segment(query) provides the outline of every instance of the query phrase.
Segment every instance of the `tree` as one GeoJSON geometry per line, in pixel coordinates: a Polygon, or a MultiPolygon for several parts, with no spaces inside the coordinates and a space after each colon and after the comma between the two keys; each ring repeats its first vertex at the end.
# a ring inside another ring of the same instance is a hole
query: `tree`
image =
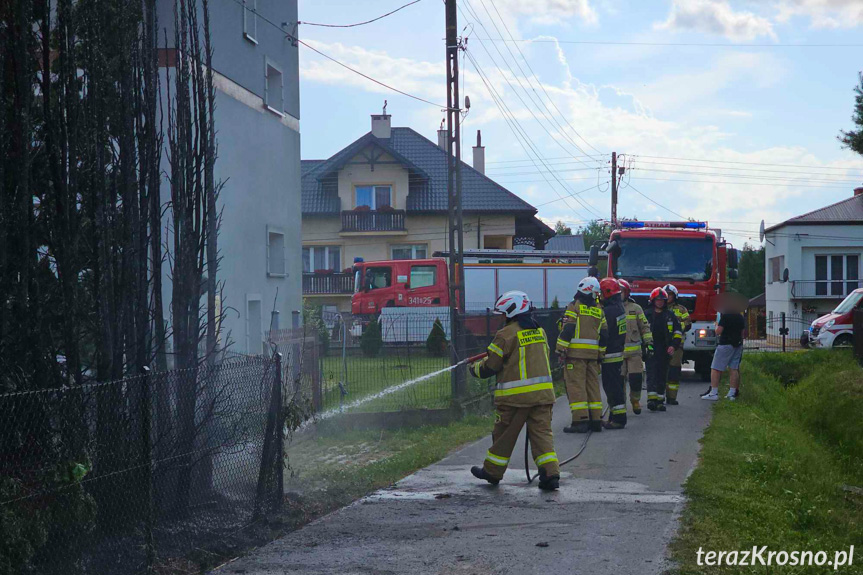
{"type": "Polygon", "coordinates": [[[563,222],[559,220],[555,225],[554,228],[556,235],[561,236],[572,236],[572,229],[563,222]]]}
{"type": "Polygon", "coordinates": [[[363,353],[367,357],[375,357],[379,354],[383,344],[380,323],[376,320],[371,320],[367,326],[360,339],[360,347],[363,353]]]}
{"type": "Polygon", "coordinates": [[[858,74],[859,84],[854,88],[855,96],[855,106],[852,120],[858,129],[850,131],[841,131],[838,137],[839,141],[846,147],[863,156],[863,72],[858,74]]]}
{"type": "Polygon", "coordinates": [[[611,223],[600,220],[592,220],[586,225],[578,228],[577,233],[583,236],[585,248],[588,249],[597,241],[607,241],[612,231],[611,223]]]}
{"type": "Polygon", "coordinates": [[[765,251],[763,247],[757,249],[747,243],[743,247],[739,260],[738,279],[730,281],[730,287],[751,299],[765,292],[765,251]]]}
{"type": "Polygon", "coordinates": [[[432,327],[432,329],[426,341],[426,347],[429,354],[436,357],[440,357],[444,356],[447,348],[446,334],[441,322],[440,319],[436,318],[432,327]]]}

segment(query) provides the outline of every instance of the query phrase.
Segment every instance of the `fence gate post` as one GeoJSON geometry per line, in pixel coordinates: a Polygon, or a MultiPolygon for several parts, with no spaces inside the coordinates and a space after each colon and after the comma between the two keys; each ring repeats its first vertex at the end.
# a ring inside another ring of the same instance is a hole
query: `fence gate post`
{"type": "Polygon", "coordinates": [[[782,343],[782,353],[786,352],[786,337],[788,333],[788,329],[786,326],[786,316],[785,312],[781,312],[781,324],[780,331],[782,343]]]}
{"type": "Polygon", "coordinates": [[[153,479],[151,433],[151,382],[149,366],[144,366],[140,369],[142,373],[140,394],[141,402],[140,410],[141,430],[141,464],[143,472],[144,510],[144,541],[146,553],[146,572],[151,573],[155,565],[155,550],[153,536],[153,479]]]}

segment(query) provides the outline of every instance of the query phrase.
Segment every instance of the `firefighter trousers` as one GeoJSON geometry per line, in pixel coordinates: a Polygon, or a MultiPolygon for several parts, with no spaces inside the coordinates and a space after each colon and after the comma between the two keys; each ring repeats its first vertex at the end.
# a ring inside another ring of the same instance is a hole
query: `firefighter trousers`
{"type": "Polygon", "coordinates": [[[559,476],[559,468],[558,459],[554,449],[551,425],[553,404],[526,407],[519,407],[500,405],[496,406],[495,423],[492,434],[493,443],[487,454],[484,464],[485,471],[494,479],[502,479],[522,428],[527,424],[527,432],[534,461],[539,468],[544,468],[547,476],[559,476]]]}
{"type": "Polygon", "coordinates": [[[602,414],[602,402],[599,385],[599,364],[597,360],[574,359],[567,359],[564,374],[567,396],[569,401],[573,424],[591,421],[600,421],[602,414]]]}
{"type": "Polygon", "coordinates": [[[648,401],[657,401],[663,404],[665,397],[666,379],[668,370],[669,356],[662,350],[658,349],[647,362],[647,397],[648,401]]]}
{"type": "Polygon", "coordinates": [[[603,362],[601,375],[603,387],[609,404],[609,421],[625,425],[627,421],[625,398],[625,385],[624,378],[622,374],[623,363],[622,358],[618,358],[618,361],[603,362]]]}
{"type": "Polygon", "coordinates": [[[623,374],[629,386],[629,393],[630,401],[640,402],[643,386],[643,381],[644,363],[640,355],[624,357],[623,374]]]}
{"type": "Polygon", "coordinates": [[[684,352],[682,348],[678,348],[670,358],[667,377],[666,392],[667,399],[676,400],[679,388],[682,366],[683,356],[684,352]]]}

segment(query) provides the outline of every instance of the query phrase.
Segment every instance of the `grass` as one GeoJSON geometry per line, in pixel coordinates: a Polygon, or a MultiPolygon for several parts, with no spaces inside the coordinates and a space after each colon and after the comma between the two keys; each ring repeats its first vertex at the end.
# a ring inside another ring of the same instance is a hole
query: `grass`
{"type": "Polygon", "coordinates": [[[832,560],[835,552],[856,548],[855,566],[842,568],[841,573],[863,573],[863,496],[852,488],[863,488],[863,372],[847,352],[820,351],[747,356],[742,367],[742,396],[737,402],[720,401],[715,407],[713,419],[703,438],[699,465],[684,485],[688,501],[682,517],[682,527],[670,549],[680,575],[731,573],[773,573],[804,574],[833,572],[833,567],[697,566],[696,551],[747,550],[755,545],[777,551],[825,551],[832,560]]]}
{"type": "Polygon", "coordinates": [[[456,449],[491,433],[493,419],[490,414],[469,416],[445,426],[428,426],[390,430],[352,431],[330,431],[290,447],[287,454],[290,473],[286,480],[286,490],[292,492],[291,499],[295,507],[303,509],[313,517],[347,504],[377,489],[388,486],[419,469],[438,461],[456,449]]]}

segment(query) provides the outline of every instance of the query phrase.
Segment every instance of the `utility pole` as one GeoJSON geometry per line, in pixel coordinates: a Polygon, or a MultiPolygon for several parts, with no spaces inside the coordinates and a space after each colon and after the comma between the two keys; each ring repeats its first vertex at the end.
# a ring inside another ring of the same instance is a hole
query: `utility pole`
{"type": "MultiPolygon", "coordinates": [[[[460,109],[458,55],[460,44],[457,34],[457,9],[456,0],[445,0],[446,31],[447,125],[447,172],[448,208],[450,300],[450,331],[452,346],[452,362],[456,363],[465,357],[465,335],[462,323],[465,307],[463,256],[464,252],[461,184],[460,109]]],[[[463,395],[466,376],[465,367],[461,366],[452,371],[452,395],[454,399],[463,395]]]]}
{"type": "Polygon", "coordinates": [[[617,205],[618,201],[617,174],[617,156],[616,152],[612,152],[611,167],[611,221],[613,226],[616,226],[617,222],[617,205]]]}

